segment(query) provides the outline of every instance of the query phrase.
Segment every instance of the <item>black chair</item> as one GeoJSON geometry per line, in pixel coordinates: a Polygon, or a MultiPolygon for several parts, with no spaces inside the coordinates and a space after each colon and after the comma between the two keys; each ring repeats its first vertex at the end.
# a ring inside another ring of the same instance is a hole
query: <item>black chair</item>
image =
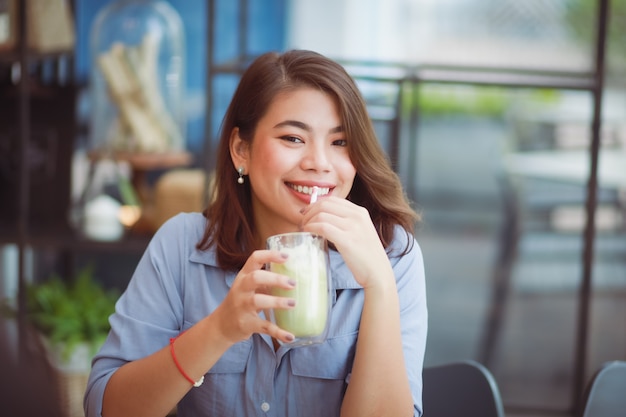
{"type": "Polygon", "coordinates": [[[607,362],[595,373],[587,387],[583,401],[583,408],[581,413],[581,417],[622,417],[626,415],[626,361],[614,361],[607,362]]]}
{"type": "Polygon", "coordinates": [[[423,371],[423,403],[424,417],[505,417],[504,410],[498,386],[493,376],[487,368],[477,362],[468,360],[435,366],[425,367],[423,371]]]}

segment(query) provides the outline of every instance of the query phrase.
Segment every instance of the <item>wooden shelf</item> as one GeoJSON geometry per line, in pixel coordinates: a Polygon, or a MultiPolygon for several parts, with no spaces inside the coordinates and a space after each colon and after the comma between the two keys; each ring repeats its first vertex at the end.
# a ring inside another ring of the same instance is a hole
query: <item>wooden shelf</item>
{"type": "Polygon", "coordinates": [[[190,153],[183,151],[176,151],[164,153],[136,153],[118,152],[92,151],[88,156],[90,160],[95,162],[102,159],[111,158],[118,161],[124,161],[129,163],[133,170],[138,171],[147,171],[165,169],[169,169],[186,166],[190,165],[193,159],[190,153]]]}
{"type": "MultiPolygon", "coordinates": [[[[71,228],[67,225],[45,225],[39,226],[33,225],[23,243],[26,246],[42,249],[50,248],[61,251],[66,250],[73,252],[93,252],[91,251],[116,253],[131,252],[140,253],[144,251],[151,238],[151,234],[134,233],[131,229],[119,240],[115,241],[98,241],[89,239],[85,237],[79,232],[71,228]]],[[[18,235],[16,225],[10,225],[0,222],[0,245],[11,244],[18,243],[18,235]]]]}

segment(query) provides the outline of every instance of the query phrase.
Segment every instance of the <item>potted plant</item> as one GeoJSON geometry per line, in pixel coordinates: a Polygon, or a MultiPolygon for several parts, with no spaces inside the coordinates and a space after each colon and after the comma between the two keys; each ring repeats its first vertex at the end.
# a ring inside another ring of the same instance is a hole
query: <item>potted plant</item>
{"type": "Polygon", "coordinates": [[[50,364],[56,369],[57,381],[59,386],[61,406],[69,416],[82,415],[82,402],[90,367],[91,359],[106,337],[110,327],[108,319],[113,312],[115,303],[119,295],[118,291],[106,289],[93,277],[93,267],[86,267],[78,272],[76,279],[67,280],[55,275],[42,282],[27,284],[25,288],[25,319],[40,335],[47,352],[50,364]]]}
{"type": "Polygon", "coordinates": [[[116,300],[119,296],[119,292],[112,290],[107,290],[93,277],[93,267],[84,267],[73,280],[66,280],[56,275],[43,282],[26,285],[26,318],[43,337],[45,344],[54,353],[59,365],[66,364],[79,349],[83,348],[92,356],[104,341],[110,328],[108,318],[113,313],[116,300]]]}

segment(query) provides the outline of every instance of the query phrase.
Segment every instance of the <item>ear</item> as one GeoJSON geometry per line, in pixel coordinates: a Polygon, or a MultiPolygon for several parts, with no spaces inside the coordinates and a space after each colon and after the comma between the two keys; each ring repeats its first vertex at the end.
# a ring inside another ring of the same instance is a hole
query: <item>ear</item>
{"type": "Polygon", "coordinates": [[[235,168],[236,169],[243,166],[245,171],[247,166],[249,151],[249,144],[240,137],[239,132],[239,127],[234,127],[231,133],[229,145],[231,158],[235,168]]]}

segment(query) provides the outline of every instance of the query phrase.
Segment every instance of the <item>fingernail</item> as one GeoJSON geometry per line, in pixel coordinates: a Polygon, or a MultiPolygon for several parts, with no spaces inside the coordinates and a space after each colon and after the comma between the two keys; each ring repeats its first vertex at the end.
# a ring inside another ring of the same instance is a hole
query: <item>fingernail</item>
{"type": "Polygon", "coordinates": [[[280,256],[284,259],[286,259],[290,256],[286,253],[281,253],[280,256]]]}
{"type": "Polygon", "coordinates": [[[293,307],[296,305],[296,301],[293,299],[289,299],[287,302],[288,306],[293,307]]]}
{"type": "Polygon", "coordinates": [[[289,334],[285,336],[285,338],[288,342],[292,342],[295,338],[293,335],[289,334]]]}
{"type": "Polygon", "coordinates": [[[288,282],[289,285],[293,287],[296,286],[296,281],[293,279],[289,279],[288,282]]]}

